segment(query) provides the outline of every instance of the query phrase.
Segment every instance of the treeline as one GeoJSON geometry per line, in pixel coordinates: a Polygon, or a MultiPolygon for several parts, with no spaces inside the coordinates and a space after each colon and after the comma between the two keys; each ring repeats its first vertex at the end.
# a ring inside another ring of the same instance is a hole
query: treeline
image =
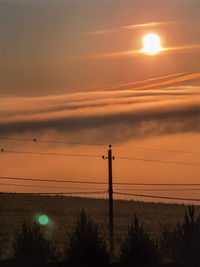
{"type": "MultiPolygon", "coordinates": [[[[100,226],[91,219],[83,209],[78,216],[75,226],[67,235],[67,240],[61,254],[59,244],[48,239],[45,234],[44,226],[41,226],[37,223],[24,222],[20,227],[16,233],[13,242],[13,262],[22,266],[40,266],[46,263],[57,263],[62,262],[63,266],[105,266],[112,260],[109,254],[107,244],[104,236],[101,231],[100,226]]],[[[163,226],[158,239],[154,239],[145,231],[142,223],[136,215],[134,215],[128,227],[126,237],[121,241],[119,257],[115,260],[121,265],[134,266],[157,266],[160,264],[173,263],[175,267],[179,265],[196,267],[200,267],[200,215],[195,215],[195,211],[194,206],[190,206],[186,212],[182,222],[177,222],[176,226],[163,226]]]]}

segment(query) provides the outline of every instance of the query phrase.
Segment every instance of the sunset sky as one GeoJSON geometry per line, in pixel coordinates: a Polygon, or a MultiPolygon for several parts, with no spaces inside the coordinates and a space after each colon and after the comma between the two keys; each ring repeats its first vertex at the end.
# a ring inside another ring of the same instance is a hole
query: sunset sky
{"type": "MultiPolygon", "coordinates": [[[[109,143],[113,145],[113,155],[117,156],[113,164],[113,182],[154,183],[199,183],[200,171],[200,21],[200,2],[196,0],[44,0],[0,0],[0,147],[5,151],[0,153],[0,176],[41,178],[107,182],[107,162],[101,159],[101,155],[106,155],[109,143]],[[151,56],[142,52],[144,36],[154,32],[160,39],[161,51],[151,56]],[[25,152],[90,155],[87,157],[81,157],[62,155],[21,154],[25,152]],[[32,142],[35,137],[38,142],[32,142]]],[[[106,185],[63,184],[39,183],[1,179],[1,191],[32,192],[62,192],[92,190],[108,190],[106,185]],[[23,184],[44,186],[40,188],[16,186],[23,184]],[[55,185],[62,188],[48,188],[55,185]]],[[[116,187],[117,191],[168,196],[200,198],[200,190],[186,191],[146,191],[146,187],[116,187]]]]}

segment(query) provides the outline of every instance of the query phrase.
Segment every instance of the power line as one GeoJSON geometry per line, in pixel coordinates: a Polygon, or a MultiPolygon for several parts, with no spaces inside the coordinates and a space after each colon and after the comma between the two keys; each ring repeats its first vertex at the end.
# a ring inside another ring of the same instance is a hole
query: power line
{"type": "Polygon", "coordinates": [[[194,199],[186,198],[172,197],[158,196],[152,195],[136,194],[131,193],[119,192],[115,192],[115,191],[112,193],[120,195],[133,196],[139,197],[152,198],[162,199],[175,200],[191,201],[200,201],[200,199],[194,199]]]}
{"type": "Polygon", "coordinates": [[[15,141],[33,142],[36,143],[44,143],[61,144],[78,145],[83,145],[100,146],[108,146],[102,143],[96,143],[80,142],[69,142],[65,141],[49,140],[45,139],[31,138],[14,138],[0,137],[0,140],[15,141]]]}
{"type": "MultiPolygon", "coordinates": [[[[0,185],[5,186],[14,186],[23,187],[40,188],[44,188],[59,189],[65,189],[63,186],[47,186],[37,185],[19,184],[15,184],[11,183],[13,184],[5,183],[0,183],[0,185]]],[[[84,189],[86,188],[80,187],[75,187],[77,188],[71,187],[67,187],[66,189],[84,189]]],[[[94,188],[90,188],[94,190],[100,190],[95,188],[94,188]]]]}
{"type": "MultiPolygon", "coordinates": [[[[80,195],[85,194],[104,194],[108,192],[106,191],[89,191],[91,192],[87,191],[89,192],[66,192],[52,193],[47,192],[49,193],[42,193],[45,194],[58,194],[69,195],[76,194],[77,195],[82,194],[80,195]]],[[[40,192],[39,194],[41,194],[40,192]]]]}
{"type": "Polygon", "coordinates": [[[183,165],[196,166],[199,164],[185,162],[169,161],[168,161],[149,159],[136,158],[130,157],[114,157],[117,159],[129,160],[140,161],[152,162],[159,163],[174,164],[183,165]]]}
{"type": "Polygon", "coordinates": [[[184,154],[191,154],[200,155],[200,152],[196,152],[181,150],[177,150],[161,149],[157,149],[146,147],[130,146],[115,144],[112,146],[119,147],[130,148],[134,148],[139,149],[152,151],[165,152],[173,153],[184,154]]]}
{"type": "Polygon", "coordinates": [[[141,186],[200,186],[200,184],[192,184],[186,183],[188,184],[184,183],[164,183],[166,184],[162,183],[137,183],[121,182],[116,182],[112,184],[122,185],[126,185],[141,186]]]}
{"type": "Polygon", "coordinates": [[[117,190],[119,189],[131,191],[156,191],[160,192],[165,191],[165,192],[174,191],[200,191],[200,188],[181,188],[173,189],[175,188],[161,189],[156,189],[152,188],[154,189],[138,188],[117,188],[117,190]]]}
{"type": "MultiPolygon", "coordinates": [[[[185,188],[179,189],[181,188],[176,189],[172,188],[164,189],[154,189],[136,188],[116,188],[119,189],[131,191],[200,191],[200,188],[195,189],[193,188],[185,188]]],[[[63,186],[46,186],[38,185],[18,184],[0,183],[0,185],[5,186],[11,186],[24,187],[39,188],[43,188],[60,189],[64,189],[63,186]]],[[[68,187],[65,189],[83,189],[83,187],[75,187],[77,188],[72,187],[68,187]]],[[[95,190],[100,190],[97,188],[96,187],[95,190]]],[[[93,189],[94,189],[94,188],[90,188],[93,189]]]]}
{"type": "MultiPolygon", "coordinates": [[[[91,191],[85,192],[85,191],[83,192],[56,192],[58,193],[52,192],[41,192],[37,193],[39,192],[35,193],[37,192],[26,193],[22,192],[24,193],[17,193],[20,194],[33,194],[42,195],[40,194],[45,195],[71,195],[76,194],[74,195],[90,194],[104,194],[108,192],[106,191],[91,191]]],[[[4,192],[0,192],[1,193],[6,193],[4,192]]]]}
{"type": "Polygon", "coordinates": [[[51,179],[35,178],[30,178],[14,177],[10,177],[0,176],[0,179],[11,180],[19,180],[26,181],[43,182],[47,182],[64,183],[70,183],[87,184],[92,184],[107,185],[107,183],[105,182],[84,181],[70,180],[61,180],[51,179]]]}
{"type": "Polygon", "coordinates": [[[63,156],[80,157],[85,157],[96,158],[100,158],[102,157],[98,155],[84,154],[78,154],[64,153],[60,153],[44,152],[40,152],[24,151],[16,151],[6,150],[2,149],[3,154],[4,153],[21,154],[39,155],[56,156],[63,156]]]}
{"type": "MultiPolygon", "coordinates": [[[[45,152],[41,152],[23,151],[14,151],[1,149],[2,153],[20,154],[38,155],[53,156],[59,156],[76,157],[83,157],[96,158],[100,158],[103,156],[88,154],[81,154],[63,153],[59,153],[45,152]]],[[[160,160],[136,158],[128,157],[114,157],[118,159],[128,160],[143,161],[148,162],[163,163],[170,164],[187,165],[192,166],[196,166],[199,164],[185,162],[169,161],[164,161],[160,160]]]]}
{"type": "MultiPolygon", "coordinates": [[[[133,196],[139,197],[152,198],[162,199],[175,200],[192,201],[200,201],[200,199],[183,198],[175,197],[156,196],[151,195],[137,194],[121,192],[115,192],[115,191],[112,193],[120,195],[133,196]]],[[[35,193],[37,192],[29,193],[17,193],[20,194],[29,194],[46,195],[73,195],[91,194],[104,194],[108,192],[106,191],[89,191],[85,192],[85,191],[83,192],[56,192],[58,193],[52,192],[43,192],[35,193]]],[[[4,193],[6,192],[2,192],[0,193],[4,193]]]]}
{"type": "MultiPolygon", "coordinates": [[[[7,176],[0,176],[0,179],[7,180],[17,180],[28,181],[41,182],[45,182],[62,183],[66,183],[85,184],[90,184],[103,185],[107,185],[107,182],[90,181],[72,180],[65,180],[66,178],[62,180],[56,179],[38,178],[30,178],[7,176]]],[[[191,183],[192,184],[186,183],[165,183],[167,184],[161,183],[138,183],[120,182],[114,182],[113,184],[117,185],[121,185],[144,186],[200,186],[200,184],[195,183],[197,184],[191,183]]],[[[72,179],[74,178],[69,178],[72,179]]]]}
{"type": "MultiPolygon", "coordinates": [[[[98,143],[80,142],[72,142],[53,140],[44,139],[32,138],[14,138],[4,137],[0,137],[0,140],[13,141],[31,142],[38,143],[43,143],[62,144],[74,145],[78,145],[101,146],[107,146],[107,144],[103,143],[98,143]]],[[[183,154],[191,154],[200,155],[200,152],[196,152],[181,150],[176,150],[162,149],[158,149],[146,147],[130,146],[123,145],[117,144],[113,144],[113,147],[117,147],[132,148],[140,149],[145,150],[154,151],[165,152],[183,154]]]]}

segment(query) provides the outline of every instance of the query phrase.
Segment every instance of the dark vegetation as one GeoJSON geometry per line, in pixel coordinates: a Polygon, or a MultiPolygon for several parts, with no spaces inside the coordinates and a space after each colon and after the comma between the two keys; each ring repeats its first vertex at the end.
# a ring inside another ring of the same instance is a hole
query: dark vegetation
{"type": "Polygon", "coordinates": [[[29,265],[30,261],[34,264],[44,263],[50,261],[54,261],[58,258],[56,244],[52,242],[47,238],[45,236],[44,230],[38,223],[34,222],[23,222],[23,223],[20,230],[16,232],[15,238],[13,242],[14,258],[20,264],[29,265]]]}
{"type": "Polygon", "coordinates": [[[193,206],[190,206],[186,212],[183,221],[176,224],[175,227],[165,226],[162,231],[160,241],[161,246],[161,250],[163,257],[167,257],[173,262],[178,263],[189,264],[192,266],[200,266],[200,215],[195,217],[195,210],[193,206]]]}
{"type": "Polygon", "coordinates": [[[78,216],[76,224],[73,230],[68,235],[68,241],[67,248],[65,252],[66,260],[73,265],[86,265],[84,266],[93,265],[98,265],[102,266],[109,261],[109,256],[107,250],[106,244],[103,236],[101,236],[99,226],[90,219],[87,214],[83,209],[78,216]]]}
{"type": "Polygon", "coordinates": [[[120,253],[120,258],[121,262],[135,266],[149,264],[154,264],[158,263],[159,258],[158,247],[157,242],[150,238],[149,234],[145,232],[142,224],[140,224],[138,217],[135,215],[132,221],[128,227],[127,235],[126,236],[124,240],[122,241],[120,253]]]}
{"type": "MultiPolygon", "coordinates": [[[[46,264],[50,266],[104,266],[109,264],[110,260],[116,262],[113,266],[163,266],[163,264],[172,264],[166,266],[183,266],[200,267],[200,215],[198,215],[198,209],[193,206],[185,207],[185,214],[173,224],[169,224],[163,223],[158,230],[157,235],[152,235],[145,226],[143,219],[134,212],[132,219],[130,218],[123,227],[125,232],[119,242],[119,249],[116,251],[114,260],[109,258],[109,252],[108,239],[103,224],[96,223],[96,219],[92,218],[90,214],[84,210],[76,214],[76,220],[73,221],[72,227],[63,230],[64,242],[60,242],[59,237],[55,244],[55,236],[50,232],[54,230],[53,223],[48,226],[40,226],[36,221],[25,219],[22,222],[18,223],[12,238],[10,242],[12,249],[9,257],[12,261],[1,261],[0,266],[15,266],[17,263],[20,266],[44,266],[46,264]]],[[[1,241],[0,246],[1,256],[5,250],[1,241]]],[[[151,202],[146,205],[153,205],[151,202]]],[[[5,230],[2,227],[1,233],[5,230]]],[[[153,204],[157,206],[163,204],[153,204]]],[[[132,202],[136,205],[137,202],[132,202]]],[[[3,225],[1,220],[1,226],[6,224],[3,225]]],[[[3,240],[0,234],[1,240],[3,240]]],[[[152,223],[156,220],[155,218],[152,223]]]]}

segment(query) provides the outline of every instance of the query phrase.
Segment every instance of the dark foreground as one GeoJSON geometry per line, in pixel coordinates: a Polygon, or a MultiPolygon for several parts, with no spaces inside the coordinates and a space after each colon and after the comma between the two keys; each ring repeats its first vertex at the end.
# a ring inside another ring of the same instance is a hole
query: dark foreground
{"type": "MultiPolygon", "coordinates": [[[[102,231],[104,234],[106,239],[108,239],[108,201],[104,199],[81,198],[75,197],[53,196],[45,196],[26,194],[6,194],[0,193],[0,243],[1,245],[0,260],[5,260],[11,258],[12,254],[12,241],[16,231],[19,229],[24,220],[35,220],[38,214],[45,214],[49,217],[51,224],[47,228],[52,238],[57,240],[62,246],[65,246],[66,238],[67,233],[72,229],[76,221],[76,218],[83,207],[94,221],[102,226],[102,231]]],[[[158,237],[160,230],[160,225],[175,225],[177,221],[181,221],[187,208],[185,205],[181,205],[158,203],[149,203],[133,201],[119,200],[114,200],[114,224],[115,252],[117,256],[119,253],[119,247],[120,241],[126,236],[127,228],[133,215],[136,213],[144,224],[144,229],[153,237],[158,237]]],[[[196,206],[196,212],[200,213],[200,208],[196,206]]]]}
{"type": "MultiPolygon", "coordinates": [[[[22,265],[22,264],[16,262],[11,260],[6,260],[8,261],[2,261],[0,262],[0,266],[5,267],[15,267],[21,266],[26,267],[24,266],[31,267],[80,267],[78,266],[73,266],[64,262],[55,263],[41,264],[43,265],[31,264],[31,263],[27,265],[27,264],[22,265]]],[[[194,267],[189,265],[171,264],[158,264],[156,265],[144,265],[140,267],[192,267],[194,267]]],[[[127,265],[120,263],[112,263],[108,264],[104,264],[105,267],[130,267],[134,265],[127,265]]],[[[102,266],[103,265],[99,266],[96,264],[95,263],[94,267],[104,267],[102,266]]],[[[82,267],[84,265],[80,266],[82,267]]],[[[137,266],[139,267],[141,266],[137,266]]],[[[197,265],[196,267],[198,267],[197,265]]]]}

